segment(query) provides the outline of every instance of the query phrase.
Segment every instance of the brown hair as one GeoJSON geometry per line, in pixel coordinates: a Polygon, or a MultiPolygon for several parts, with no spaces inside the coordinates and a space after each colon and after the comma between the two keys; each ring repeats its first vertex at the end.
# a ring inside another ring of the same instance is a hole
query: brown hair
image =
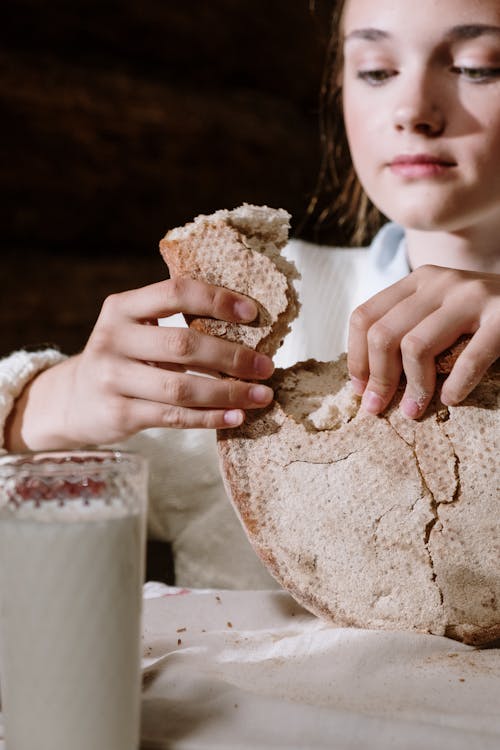
{"type": "Polygon", "coordinates": [[[346,0],[336,0],[331,19],[331,26],[324,67],[320,93],[319,123],[322,155],[317,183],[313,196],[308,206],[306,222],[314,235],[330,233],[333,228],[334,241],[339,244],[363,245],[370,241],[386,219],[370,200],[363,189],[354,169],[350,154],[344,123],[342,108],[342,91],[343,45],[341,29],[342,15],[346,0]]]}

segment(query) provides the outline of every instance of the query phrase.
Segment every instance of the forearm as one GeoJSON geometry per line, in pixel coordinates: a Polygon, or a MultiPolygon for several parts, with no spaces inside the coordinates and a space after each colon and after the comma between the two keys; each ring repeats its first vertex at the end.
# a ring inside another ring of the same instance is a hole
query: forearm
{"type": "Polygon", "coordinates": [[[80,442],[71,437],[67,419],[68,406],[71,395],[71,383],[76,357],[72,357],[40,372],[27,383],[15,402],[5,424],[4,445],[6,450],[13,452],[40,450],[68,449],[78,447],[80,442]]]}

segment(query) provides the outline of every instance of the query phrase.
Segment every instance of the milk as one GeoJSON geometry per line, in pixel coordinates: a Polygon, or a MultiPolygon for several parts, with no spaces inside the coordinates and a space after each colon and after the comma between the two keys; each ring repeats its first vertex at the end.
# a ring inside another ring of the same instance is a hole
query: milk
{"type": "Polygon", "coordinates": [[[77,500],[61,506],[54,502],[45,503],[39,508],[21,507],[15,517],[0,520],[0,628],[2,635],[2,709],[5,715],[7,750],[136,750],[139,741],[140,641],[141,590],[143,575],[143,516],[118,500],[84,504],[77,500]]]}

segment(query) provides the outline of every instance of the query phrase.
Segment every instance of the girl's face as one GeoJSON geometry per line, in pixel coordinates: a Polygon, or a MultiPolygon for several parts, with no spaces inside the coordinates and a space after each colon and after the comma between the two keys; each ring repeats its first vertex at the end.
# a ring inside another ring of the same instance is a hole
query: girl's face
{"type": "Polygon", "coordinates": [[[343,95],[344,116],[353,163],[363,187],[373,202],[386,216],[411,229],[459,232],[481,226],[500,230],[500,0],[346,0],[343,19],[344,52],[343,95]]]}

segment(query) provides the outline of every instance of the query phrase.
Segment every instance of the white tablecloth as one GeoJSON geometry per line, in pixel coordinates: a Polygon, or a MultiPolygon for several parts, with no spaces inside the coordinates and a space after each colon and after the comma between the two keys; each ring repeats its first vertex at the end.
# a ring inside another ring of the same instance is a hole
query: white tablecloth
{"type": "MultiPolygon", "coordinates": [[[[189,592],[156,584],[146,584],[143,617],[143,705],[141,750],[347,750],[498,750],[500,746],[500,649],[478,650],[447,639],[423,634],[333,628],[303,610],[284,592],[239,592],[221,591],[189,592]]],[[[0,750],[4,748],[0,724],[0,750]]]]}
{"type": "Polygon", "coordinates": [[[146,585],[144,615],[143,749],[164,748],[171,750],[320,750],[424,750],[491,750],[500,748],[500,649],[478,650],[447,639],[423,634],[333,628],[304,611],[285,592],[221,592],[187,593],[157,585],[146,585]]]}

